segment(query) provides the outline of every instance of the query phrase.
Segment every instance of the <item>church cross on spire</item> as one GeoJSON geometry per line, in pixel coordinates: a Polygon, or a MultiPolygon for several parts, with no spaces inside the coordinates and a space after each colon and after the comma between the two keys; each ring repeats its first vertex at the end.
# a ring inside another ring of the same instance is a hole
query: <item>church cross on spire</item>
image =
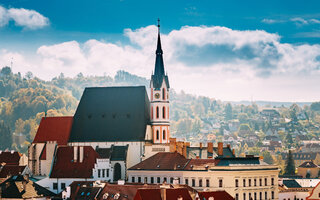
{"type": "Polygon", "coordinates": [[[157,24],[158,30],[158,34],[160,34],[160,19],[158,17],[158,21],[157,19],[158,23],[158,26],[157,24]]]}

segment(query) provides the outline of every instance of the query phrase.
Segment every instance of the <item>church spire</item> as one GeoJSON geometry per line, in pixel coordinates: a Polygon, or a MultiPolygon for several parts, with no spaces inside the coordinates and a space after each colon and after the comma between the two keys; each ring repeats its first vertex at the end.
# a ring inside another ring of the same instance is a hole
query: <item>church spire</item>
{"type": "Polygon", "coordinates": [[[157,42],[156,57],[155,68],[154,73],[155,71],[154,75],[157,76],[161,76],[165,75],[164,67],[163,56],[163,52],[161,47],[160,30],[160,19],[158,19],[158,38],[157,42]]]}

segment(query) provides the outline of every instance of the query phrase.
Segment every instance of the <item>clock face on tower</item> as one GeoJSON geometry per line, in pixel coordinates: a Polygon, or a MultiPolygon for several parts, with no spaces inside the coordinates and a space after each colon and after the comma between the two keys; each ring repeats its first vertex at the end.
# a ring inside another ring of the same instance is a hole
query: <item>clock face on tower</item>
{"type": "Polygon", "coordinates": [[[159,99],[160,98],[160,94],[158,93],[156,93],[155,96],[156,99],[159,99]]]}

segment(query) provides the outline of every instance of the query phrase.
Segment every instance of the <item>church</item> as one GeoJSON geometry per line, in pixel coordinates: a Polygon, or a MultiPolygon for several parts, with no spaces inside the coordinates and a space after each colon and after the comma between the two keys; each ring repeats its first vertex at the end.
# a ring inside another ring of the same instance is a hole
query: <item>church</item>
{"type": "MultiPolygon", "coordinates": [[[[145,86],[109,87],[99,87],[85,88],[74,116],[66,117],[46,117],[42,118],[36,135],[33,142],[29,148],[28,155],[30,168],[35,176],[52,178],[57,179],[59,174],[70,174],[69,177],[74,179],[76,175],[71,173],[78,173],[80,172],[63,172],[68,168],[77,165],[79,169],[80,164],[95,166],[94,163],[84,164],[86,160],[97,163],[98,159],[111,168],[108,171],[109,176],[104,176],[106,181],[115,181],[126,178],[126,169],[135,165],[147,158],[159,152],[169,152],[176,148],[171,145],[176,145],[174,139],[170,139],[169,102],[170,94],[169,96],[170,87],[168,77],[165,72],[160,34],[160,27],[158,24],[158,32],[156,54],[154,72],[151,76],[150,87],[150,99],[145,86]],[[96,157],[96,160],[87,158],[85,156],[96,157]],[[62,152],[69,152],[64,154],[62,152]]],[[[84,178],[94,178],[94,173],[99,172],[96,177],[102,177],[102,173],[108,174],[102,166],[101,170],[93,167],[91,174],[84,178]]],[[[64,179],[69,178],[62,175],[64,179]]]]}

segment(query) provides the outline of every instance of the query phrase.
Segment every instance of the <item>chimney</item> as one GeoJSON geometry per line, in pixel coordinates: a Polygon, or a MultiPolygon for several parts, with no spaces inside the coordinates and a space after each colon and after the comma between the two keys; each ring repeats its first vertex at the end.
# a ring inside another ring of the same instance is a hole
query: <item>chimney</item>
{"type": "Polygon", "coordinates": [[[199,145],[200,147],[201,150],[203,146],[201,141],[199,145]]]}
{"type": "Polygon", "coordinates": [[[235,149],[232,149],[232,153],[235,157],[235,149]]]}
{"type": "Polygon", "coordinates": [[[74,162],[77,162],[78,156],[78,147],[76,146],[74,146],[74,162]]]}
{"type": "Polygon", "coordinates": [[[218,142],[218,156],[223,156],[223,143],[222,142],[218,142]]]}
{"type": "Polygon", "coordinates": [[[79,162],[82,163],[84,158],[84,147],[82,146],[80,146],[80,151],[79,149],[80,153],[80,157],[79,155],[80,159],[79,157],[79,162]]]}
{"type": "Polygon", "coordinates": [[[231,148],[230,144],[227,144],[227,146],[230,150],[231,148]]]}
{"type": "Polygon", "coordinates": [[[161,198],[162,200],[166,200],[166,188],[162,188],[160,189],[161,191],[161,198]]]}
{"type": "Polygon", "coordinates": [[[177,146],[176,142],[176,138],[171,138],[169,139],[170,141],[170,152],[174,152],[177,151],[176,145],[177,146]]]}
{"type": "Polygon", "coordinates": [[[213,143],[212,142],[208,142],[208,146],[207,150],[209,153],[213,153],[213,143]]]}
{"type": "Polygon", "coordinates": [[[184,143],[183,145],[182,154],[186,159],[187,157],[187,143],[184,143]]]}

